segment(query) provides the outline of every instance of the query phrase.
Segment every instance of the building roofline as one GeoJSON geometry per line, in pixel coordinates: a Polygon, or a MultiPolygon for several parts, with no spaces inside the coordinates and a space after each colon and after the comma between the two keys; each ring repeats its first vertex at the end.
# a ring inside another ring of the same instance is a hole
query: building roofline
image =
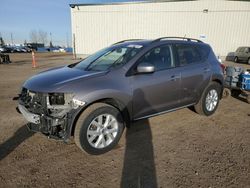
{"type": "Polygon", "coordinates": [[[139,1],[123,2],[119,2],[103,3],[73,3],[68,5],[72,8],[74,8],[76,6],[93,6],[108,5],[120,5],[135,4],[140,4],[155,3],[173,2],[189,1],[197,1],[195,0],[163,0],[159,1],[139,1]]]}

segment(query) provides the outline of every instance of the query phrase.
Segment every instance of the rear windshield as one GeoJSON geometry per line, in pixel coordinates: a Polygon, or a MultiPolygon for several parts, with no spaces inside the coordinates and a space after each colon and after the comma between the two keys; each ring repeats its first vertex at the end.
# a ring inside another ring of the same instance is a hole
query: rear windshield
{"type": "Polygon", "coordinates": [[[140,51],[143,46],[139,45],[134,45],[130,44],[128,45],[121,46],[115,47],[110,47],[99,51],[83,60],[75,66],[75,68],[80,69],[87,71],[104,71],[109,69],[115,67],[125,64],[129,61],[140,51]]]}

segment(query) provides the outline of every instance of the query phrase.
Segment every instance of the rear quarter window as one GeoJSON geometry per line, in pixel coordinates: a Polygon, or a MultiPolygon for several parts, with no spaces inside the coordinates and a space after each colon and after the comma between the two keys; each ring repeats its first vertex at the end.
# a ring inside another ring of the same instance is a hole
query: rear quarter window
{"type": "Polygon", "coordinates": [[[182,66],[195,63],[200,63],[204,61],[208,56],[210,51],[210,49],[208,46],[204,45],[198,45],[182,44],[178,44],[177,46],[176,44],[178,58],[179,60],[180,65],[182,66]]]}
{"type": "Polygon", "coordinates": [[[201,59],[204,60],[208,58],[211,48],[209,46],[205,45],[197,45],[196,47],[199,52],[201,56],[201,59]]]}

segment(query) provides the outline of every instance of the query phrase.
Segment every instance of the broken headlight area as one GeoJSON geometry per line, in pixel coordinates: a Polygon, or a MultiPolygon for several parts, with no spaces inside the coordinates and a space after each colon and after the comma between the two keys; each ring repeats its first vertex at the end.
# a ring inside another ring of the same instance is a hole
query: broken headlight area
{"type": "Polygon", "coordinates": [[[67,139],[70,135],[69,131],[71,123],[73,122],[74,116],[79,109],[79,107],[84,105],[85,103],[76,99],[74,99],[74,95],[70,93],[43,93],[31,91],[24,88],[19,96],[19,103],[18,108],[28,122],[28,126],[30,130],[37,132],[41,132],[49,137],[59,139],[63,139],[63,140],[67,139]],[[32,120],[36,117],[36,121],[32,120]]]}
{"type": "Polygon", "coordinates": [[[63,105],[65,104],[65,100],[64,93],[52,93],[48,94],[49,103],[52,105],[63,105]]]}

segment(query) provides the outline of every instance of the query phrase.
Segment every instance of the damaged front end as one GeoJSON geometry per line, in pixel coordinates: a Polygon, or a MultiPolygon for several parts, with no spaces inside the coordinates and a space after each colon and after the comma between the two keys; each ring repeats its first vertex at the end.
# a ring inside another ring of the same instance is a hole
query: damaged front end
{"type": "Polygon", "coordinates": [[[17,109],[25,118],[29,122],[27,125],[30,130],[36,132],[40,132],[44,134],[50,138],[58,139],[67,142],[71,134],[71,128],[74,120],[76,116],[85,104],[86,103],[79,100],[74,99],[74,95],[69,93],[43,93],[31,91],[23,87],[21,94],[19,96],[19,103],[17,109]]]}

